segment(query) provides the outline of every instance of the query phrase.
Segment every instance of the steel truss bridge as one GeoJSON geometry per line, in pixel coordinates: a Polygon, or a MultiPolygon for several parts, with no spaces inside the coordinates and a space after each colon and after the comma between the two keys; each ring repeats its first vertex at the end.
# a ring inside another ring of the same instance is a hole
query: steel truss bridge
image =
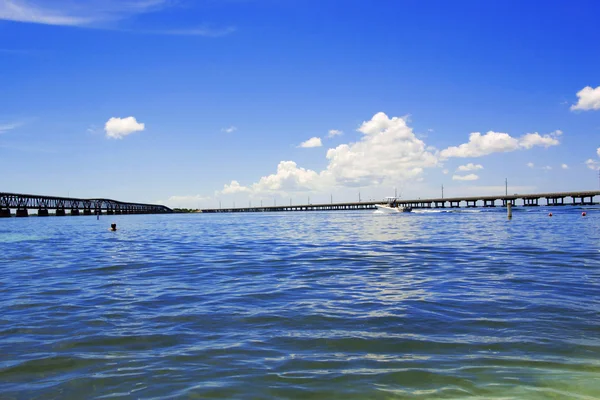
{"type": "Polygon", "coordinates": [[[11,209],[16,209],[16,217],[27,217],[29,209],[37,209],[38,216],[46,216],[50,215],[49,210],[55,210],[56,216],[63,216],[67,215],[67,210],[73,215],[91,215],[105,213],[109,215],[120,214],[146,214],[169,213],[173,211],[169,208],[161,205],[122,202],[109,199],[83,199],[66,197],[46,196],[0,192],[0,217],[11,217],[11,209]]]}

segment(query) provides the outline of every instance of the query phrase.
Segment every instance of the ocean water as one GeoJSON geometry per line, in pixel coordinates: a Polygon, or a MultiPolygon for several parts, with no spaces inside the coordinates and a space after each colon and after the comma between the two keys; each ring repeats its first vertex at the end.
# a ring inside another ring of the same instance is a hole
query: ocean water
{"type": "Polygon", "coordinates": [[[0,220],[0,399],[288,399],[600,399],[600,208],[589,207],[585,218],[577,207],[547,209],[518,207],[509,222],[503,209],[382,215],[368,211],[234,214],[140,215],[89,217],[55,217],[0,220]],[[118,223],[118,232],[107,231],[111,221],[118,223]]]}

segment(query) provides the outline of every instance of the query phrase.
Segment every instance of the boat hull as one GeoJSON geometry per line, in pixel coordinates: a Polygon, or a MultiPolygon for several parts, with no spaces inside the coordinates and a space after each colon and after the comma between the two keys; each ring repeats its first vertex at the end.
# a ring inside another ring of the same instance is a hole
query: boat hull
{"type": "Polygon", "coordinates": [[[406,207],[391,207],[386,205],[382,205],[376,204],[377,210],[386,213],[395,213],[410,212],[412,208],[406,207]]]}

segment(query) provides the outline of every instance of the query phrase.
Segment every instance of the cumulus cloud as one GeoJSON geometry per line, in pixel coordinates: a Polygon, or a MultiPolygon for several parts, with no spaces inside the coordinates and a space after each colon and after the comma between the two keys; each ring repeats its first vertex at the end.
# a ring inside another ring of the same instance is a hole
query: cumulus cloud
{"type": "Polygon", "coordinates": [[[483,135],[479,132],[470,133],[469,142],[456,146],[450,147],[441,151],[440,156],[442,159],[454,157],[479,157],[500,152],[509,152],[522,149],[529,149],[535,146],[541,146],[546,147],[558,145],[559,141],[556,137],[562,134],[562,131],[556,131],[543,136],[538,133],[529,133],[519,138],[515,138],[506,133],[490,131],[483,135]]]}
{"type": "Polygon", "coordinates": [[[519,148],[524,149],[530,149],[535,146],[548,147],[557,145],[560,143],[556,137],[561,135],[562,131],[558,130],[548,135],[543,135],[543,136],[538,133],[529,133],[523,136],[519,140],[519,148]]]}
{"type": "Polygon", "coordinates": [[[483,169],[483,167],[481,164],[477,164],[469,163],[468,164],[459,166],[457,169],[457,171],[465,172],[468,171],[473,171],[483,169]]]}
{"type": "Polygon", "coordinates": [[[329,130],[328,135],[329,138],[342,135],[344,133],[340,130],[332,129],[333,130],[329,130]]]}
{"type": "Polygon", "coordinates": [[[385,113],[381,112],[376,114],[368,121],[363,122],[358,131],[364,135],[357,143],[343,144],[328,150],[326,157],[330,161],[326,171],[334,177],[335,181],[346,186],[365,186],[375,184],[379,184],[387,178],[396,179],[406,179],[415,178],[421,175],[424,168],[434,167],[438,165],[437,157],[432,152],[428,151],[424,142],[416,137],[411,127],[407,125],[406,119],[397,117],[389,118],[385,113]]]}
{"type": "MultiPolygon", "coordinates": [[[[398,117],[388,117],[385,113],[381,112],[361,124],[357,130],[363,136],[357,141],[339,145],[326,152],[327,166],[319,171],[302,168],[292,161],[280,161],[276,172],[261,178],[256,182],[242,187],[239,183],[226,185],[223,192],[230,193],[246,192],[251,196],[271,194],[285,195],[293,192],[308,191],[317,192],[328,191],[334,188],[373,187],[385,185],[395,185],[402,182],[423,180],[424,171],[429,168],[444,167],[440,163],[440,153],[433,147],[427,145],[415,135],[406,118],[398,117]]],[[[528,149],[534,146],[546,146],[558,144],[557,136],[562,132],[557,131],[547,135],[531,133],[516,139],[505,133],[488,132],[485,136],[478,133],[472,133],[470,142],[456,147],[452,147],[445,150],[447,157],[479,156],[499,151],[510,151],[520,149],[528,149]]],[[[458,168],[462,172],[481,170],[483,165],[470,163],[458,168]]],[[[478,176],[474,174],[453,175],[453,180],[478,180],[478,176]]],[[[321,145],[320,138],[313,138],[304,143],[312,141],[321,145]]],[[[449,174],[448,169],[443,169],[442,174],[449,174]]]]}
{"type": "Polygon", "coordinates": [[[562,165],[561,163],[561,168],[564,169],[569,169],[568,165],[563,163],[562,165]]]}
{"type": "Polygon", "coordinates": [[[551,166],[546,166],[541,168],[544,169],[542,170],[549,171],[553,169],[551,166]]]}
{"type": "Polygon", "coordinates": [[[591,159],[588,159],[585,163],[588,168],[594,170],[600,170],[600,162],[595,161],[591,159]]]}
{"type": "Polygon", "coordinates": [[[252,185],[251,189],[253,193],[260,194],[268,194],[277,193],[281,194],[299,191],[308,191],[315,190],[326,187],[327,179],[324,175],[309,169],[298,167],[296,163],[292,161],[282,161],[278,164],[276,173],[263,177],[256,183],[252,185]]]}
{"type": "Polygon", "coordinates": [[[534,168],[534,166],[535,166],[533,162],[529,162],[528,164],[527,162],[527,166],[530,168],[534,168]]]}
{"type": "Polygon", "coordinates": [[[596,87],[595,89],[590,86],[586,86],[578,92],[577,91],[578,102],[570,107],[571,110],[585,110],[583,111],[592,110],[600,110],[600,86],[596,87]]]}
{"type": "Polygon", "coordinates": [[[225,133],[232,133],[236,131],[237,131],[238,128],[234,126],[231,126],[227,128],[222,128],[221,131],[225,133]]]}
{"type": "Polygon", "coordinates": [[[597,154],[600,158],[600,146],[597,150],[597,154]]]}
{"type": "Polygon", "coordinates": [[[321,147],[322,145],[322,143],[321,138],[315,137],[313,137],[301,143],[298,147],[304,148],[308,148],[321,147]]]}
{"type": "Polygon", "coordinates": [[[461,181],[473,181],[479,179],[479,176],[475,174],[469,174],[464,176],[458,175],[453,175],[452,179],[454,180],[461,181]]]}
{"type": "Polygon", "coordinates": [[[136,119],[132,116],[124,118],[119,118],[113,117],[108,120],[105,125],[106,138],[121,139],[135,132],[143,131],[145,128],[145,123],[138,123],[136,119]]]}
{"type": "Polygon", "coordinates": [[[225,184],[223,189],[219,192],[222,194],[232,194],[239,193],[250,192],[250,188],[240,185],[238,181],[234,180],[232,180],[230,184],[225,184]]]}

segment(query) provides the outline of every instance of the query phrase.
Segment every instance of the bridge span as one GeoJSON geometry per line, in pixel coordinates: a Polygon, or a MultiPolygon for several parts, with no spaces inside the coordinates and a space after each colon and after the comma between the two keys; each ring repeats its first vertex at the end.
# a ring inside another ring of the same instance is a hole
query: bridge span
{"type": "Polygon", "coordinates": [[[165,206],[148,204],[123,202],[109,199],[85,199],[66,197],[46,196],[0,192],[0,217],[11,217],[11,209],[16,209],[16,217],[28,217],[28,209],[37,209],[38,216],[46,216],[50,215],[49,210],[55,210],[55,216],[66,216],[69,209],[70,215],[88,215],[99,214],[104,212],[108,215],[121,214],[146,214],[169,213],[173,211],[165,206]]]}
{"type": "MultiPolygon", "coordinates": [[[[576,205],[593,205],[595,196],[600,196],[600,191],[585,191],[581,192],[556,192],[548,193],[501,195],[422,199],[405,200],[401,199],[396,203],[401,206],[419,209],[454,208],[465,207],[469,208],[480,207],[506,207],[509,202],[513,206],[521,205],[527,207],[543,205],[553,206],[576,205]],[[545,199],[545,204],[539,200],[545,199]]],[[[204,213],[258,212],[306,211],[358,210],[371,209],[376,209],[376,205],[383,201],[370,201],[368,202],[357,202],[322,204],[291,205],[256,207],[209,209],[200,210],[204,213]]]]}

